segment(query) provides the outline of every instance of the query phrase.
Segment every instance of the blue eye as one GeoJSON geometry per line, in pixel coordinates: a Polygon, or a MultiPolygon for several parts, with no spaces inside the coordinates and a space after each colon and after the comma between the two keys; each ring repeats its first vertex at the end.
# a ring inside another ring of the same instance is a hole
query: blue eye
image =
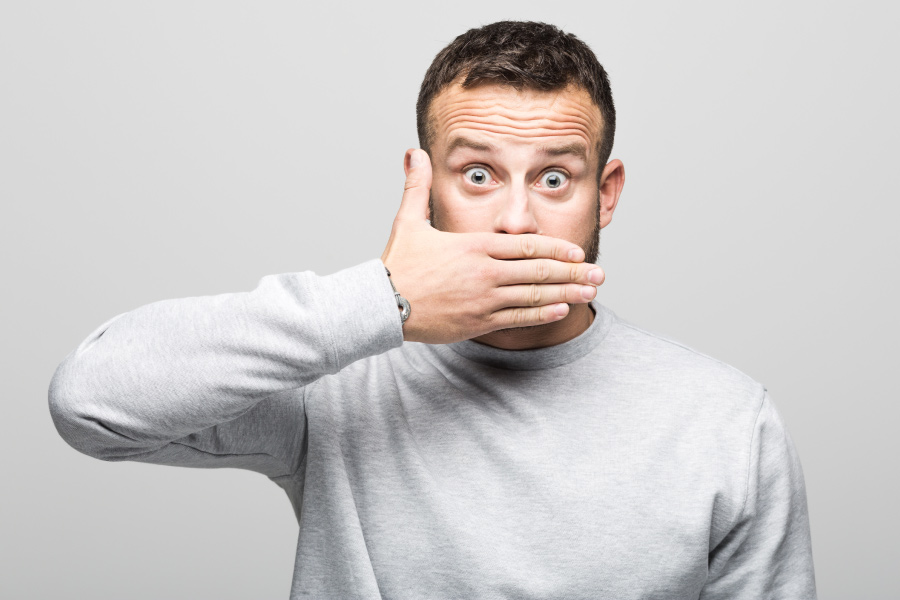
{"type": "Polygon", "coordinates": [[[489,174],[486,169],[479,167],[474,167],[465,171],[465,175],[473,184],[481,186],[489,182],[490,178],[489,174]]]}
{"type": "Polygon", "coordinates": [[[561,187],[567,180],[567,176],[558,171],[549,171],[542,176],[540,183],[548,188],[555,189],[561,187]]]}

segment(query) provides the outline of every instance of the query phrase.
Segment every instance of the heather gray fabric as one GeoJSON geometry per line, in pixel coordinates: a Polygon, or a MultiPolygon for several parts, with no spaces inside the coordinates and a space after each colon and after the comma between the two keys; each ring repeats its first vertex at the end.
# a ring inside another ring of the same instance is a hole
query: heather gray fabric
{"type": "Polygon", "coordinates": [[[373,260],[327,277],[298,273],[267,276],[253,292],[156,302],[112,319],[93,332],[59,367],[50,385],[50,410],[60,434],[77,450],[105,460],[130,460],[195,467],[237,467],[258,471],[286,490],[300,525],[291,598],[424,598],[807,599],[816,597],[804,480],[795,447],[764,387],[729,366],[630,325],[596,302],[594,324],[578,338],[552,348],[507,352],[470,341],[440,346],[403,342],[399,316],[381,261],[373,260]]]}

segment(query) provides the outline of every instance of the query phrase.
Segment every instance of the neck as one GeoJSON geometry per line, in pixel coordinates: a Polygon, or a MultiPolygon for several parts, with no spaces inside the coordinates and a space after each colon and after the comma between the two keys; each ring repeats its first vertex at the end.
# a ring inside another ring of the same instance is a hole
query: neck
{"type": "Polygon", "coordinates": [[[569,314],[561,320],[553,323],[543,325],[505,329],[492,332],[472,339],[473,341],[500,349],[511,350],[522,350],[542,348],[561,344],[573,339],[586,331],[593,321],[594,312],[589,304],[570,305],[569,314]]]}

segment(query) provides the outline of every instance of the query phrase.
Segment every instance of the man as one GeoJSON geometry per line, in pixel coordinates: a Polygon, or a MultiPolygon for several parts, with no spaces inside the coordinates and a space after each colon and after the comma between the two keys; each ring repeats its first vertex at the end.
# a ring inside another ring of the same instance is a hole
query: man
{"type": "Polygon", "coordinates": [[[587,45],[546,24],[502,22],[466,32],[439,54],[425,76],[417,108],[420,146],[405,155],[406,189],[383,257],[325,277],[305,272],[266,276],[252,292],[157,302],[114,318],[97,329],[61,364],[50,385],[50,409],[60,434],[75,448],[97,458],[202,467],[237,467],[260,471],[288,493],[300,526],[291,598],[816,598],[803,474],[797,453],[764,387],[727,365],[636,328],[593,300],[605,274],[595,264],[599,230],[609,224],[624,183],[624,165],[609,160],[616,117],[606,74],[587,45]]]}

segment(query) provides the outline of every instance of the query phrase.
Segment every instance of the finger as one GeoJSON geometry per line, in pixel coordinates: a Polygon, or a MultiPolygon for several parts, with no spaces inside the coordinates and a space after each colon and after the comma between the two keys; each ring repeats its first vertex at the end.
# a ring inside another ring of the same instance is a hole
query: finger
{"type": "Polygon", "coordinates": [[[573,262],[581,262],[585,260],[584,250],[579,246],[571,242],[557,238],[535,234],[522,234],[518,235],[500,234],[486,234],[486,249],[488,254],[494,258],[502,259],[550,258],[555,260],[573,262]]]}
{"type": "Polygon", "coordinates": [[[498,299],[501,307],[529,307],[560,303],[577,304],[582,304],[592,301],[596,295],[597,287],[592,285],[573,284],[552,284],[546,285],[538,284],[505,286],[498,289],[498,299]]]}
{"type": "Polygon", "coordinates": [[[425,151],[420,149],[409,149],[406,154],[404,164],[406,175],[406,181],[400,208],[397,216],[404,219],[427,220],[429,198],[432,181],[432,172],[430,159],[425,151]]]}
{"type": "Polygon", "coordinates": [[[492,316],[494,321],[497,326],[496,329],[505,329],[515,327],[525,327],[555,322],[565,317],[569,311],[568,304],[562,303],[537,307],[521,307],[509,308],[497,311],[492,316]]]}
{"type": "Polygon", "coordinates": [[[599,285],[605,280],[605,274],[600,266],[590,263],[570,263],[549,259],[535,259],[533,260],[511,260],[497,261],[496,265],[498,272],[497,285],[506,286],[521,284],[549,284],[572,283],[599,285]]]}

